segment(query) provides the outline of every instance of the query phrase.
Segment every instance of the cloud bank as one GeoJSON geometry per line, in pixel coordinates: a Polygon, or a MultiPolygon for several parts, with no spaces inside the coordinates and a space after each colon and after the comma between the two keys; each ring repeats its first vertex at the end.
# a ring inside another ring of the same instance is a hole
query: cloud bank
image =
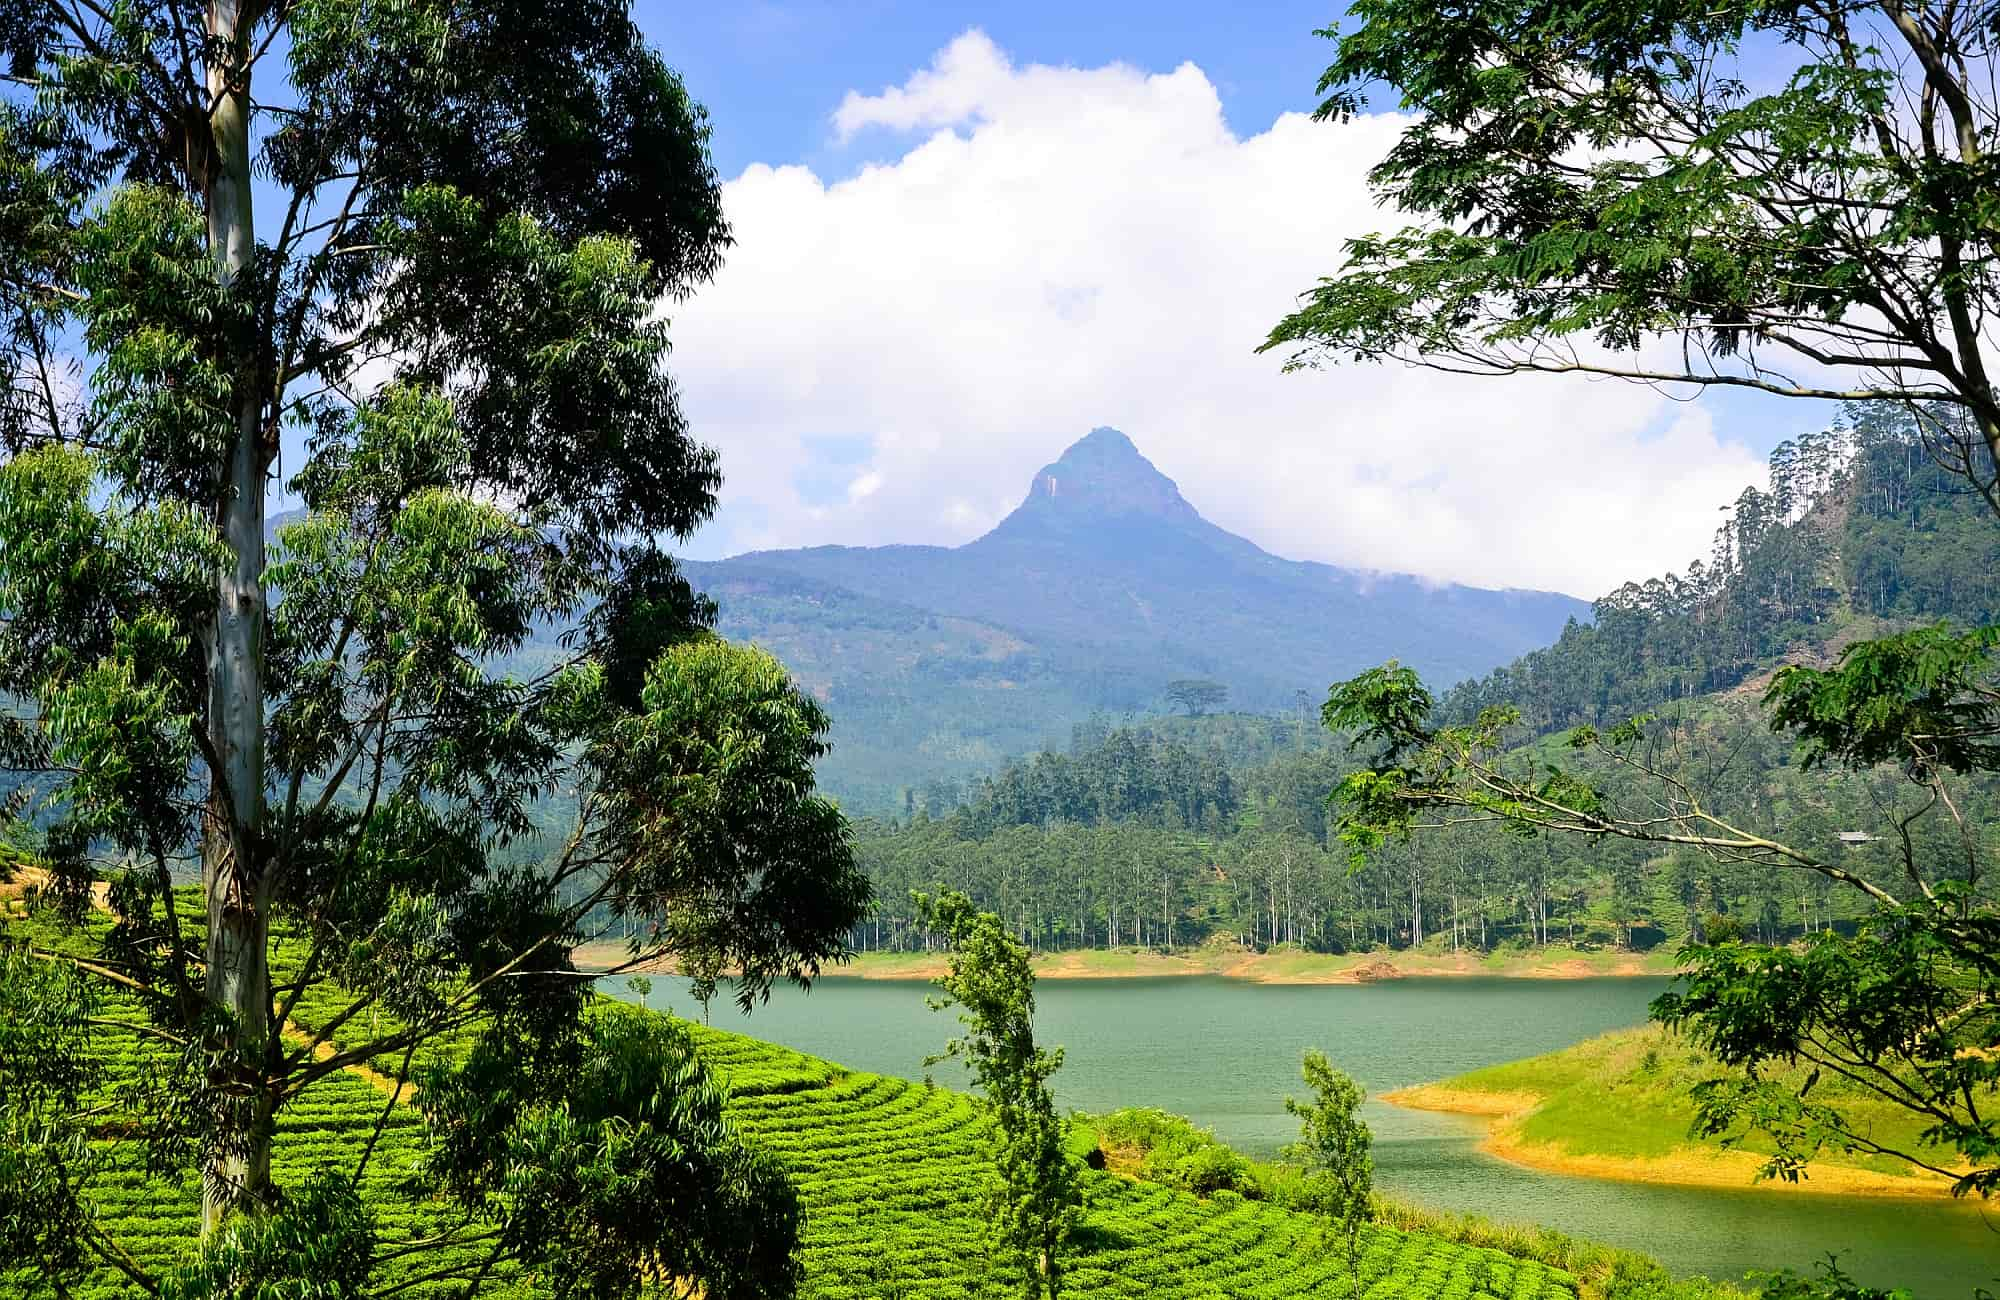
{"type": "Polygon", "coordinates": [[[1588,596],[1705,554],[1718,508],[1762,475],[1761,458],[1712,427],[1706,411],[1621,382],[1527,377],[1480,381],[1397,367],[1343,367],[1291,376],[1253,349],[1314,277],[1337,269],[1343,239],[1398,222],[1374,204],[1364,178],[1403,124],[1388,114],[1334,127],[1290,113],[1249,139],[1230,133],[1215,87],[1192,62],[1168,72],[1016,65],[981,32],[962,35],[901,86],[848,94],[829,119],[835,137],[886,157],[832,183],[803,167],[754,165],[725,187],[738,244],[714,284],[674,310],[675,365],[696,430],[724,454],[724,523],[696,544],[708,553],[824,543],[966,542],[1017,505],[1032,472],[1097,424],[1122,428],[1209,518],[1281,555],[1495,586],[1546,587],[1588,596]]]}

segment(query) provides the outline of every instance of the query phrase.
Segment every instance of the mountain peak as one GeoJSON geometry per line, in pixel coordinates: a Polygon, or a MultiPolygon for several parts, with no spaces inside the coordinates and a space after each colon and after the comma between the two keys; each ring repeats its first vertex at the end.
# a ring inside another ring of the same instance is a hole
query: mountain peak
{"type": "Polygon", "coordinates": [[[1160,472],[1123,432],[1103,425],[1069,446],[1060,457],[1037,472],[1021,505],[999,528],[1020,527],[1034,521],[1078,524],[1138,516],[1181,522],[1199,521],[1199,515],[1181,495],[1174,481],[1160,472]]]}

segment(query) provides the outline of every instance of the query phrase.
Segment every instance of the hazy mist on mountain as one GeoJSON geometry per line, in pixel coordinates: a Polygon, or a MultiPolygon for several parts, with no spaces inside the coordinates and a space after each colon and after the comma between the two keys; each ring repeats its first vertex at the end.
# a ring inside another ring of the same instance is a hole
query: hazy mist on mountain
{"type": "Polygon", "coordinates": [[[1021,505],[985,536],[963,546],[820,547],[756,552],[686,567],[694,583],[719,600],[723,634],[758,643],[776,654],[827,703],[835,719],[835,752],[822,767],[822,781],[856,808],[892,807],[901,788],[931,777],[987,770],[1009,755],[1067,735],[1070,724],[1094,713],[1141,713],[1163,709],[1162,690],[1175,678],[1204,677],[1229,686],[1231,709],[1297,710],[1303,697],[1316,705],[1331,681],[1392,657],[1415,666],[1439,686],[1479,674],[1553,640],[1572,617],[1588,617],[1588,603],[1550,592],[1481,589],[1284,559],[1208,522],[1121,431],[1098,427],[1034,475],[1021,505]]]}

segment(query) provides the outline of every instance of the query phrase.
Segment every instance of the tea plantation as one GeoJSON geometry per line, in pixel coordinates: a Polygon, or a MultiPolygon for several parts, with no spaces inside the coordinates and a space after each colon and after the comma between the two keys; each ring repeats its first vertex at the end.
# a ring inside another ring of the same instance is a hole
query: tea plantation
{"type": "MultiPolygon", "coordinates": [[[[980,1116],[971,1098],[880,1075],[862,1074],[745,1037],[695,1028],[703,1052],[736,1092],[732,1115],[743,1131],[786,1161],[808,1204],[805,1256],[809,1295],[826,1299],[965,1296],[994,1271],[986,1258],[980,1203],[985,1172],[980,1116]]],[[[1343,1261],[1322,1246],[1319,1225],[1308,1216],[1222,1192],[1208,1199],[1094,1170],[1086,1178],[1089,1210],[1069,1263],[1066,1292],[1080,1296],[1181,1297],[1348,1297],[1352,1292],[1343,1261]]],[[[1362,1280],[1367,1300],[1521,1300],[1574,1295],[1575,1281],[1565,1273],[1495,1251],[1452,1245],[1427,1235],[1376,1227],[1365,1234],[1362,1280]]]]}
{"type": "MultiPolygon", "coordinates": [[[[387,1253],[399,1242],[429,1241],[438,1243],[387,1261],[378,1274],[378,1289],[415,1300],[436,1300],[463,1295],[464,1285],[430,1277],[454,1272],[453,1266],[484,1259],[485,1225],[470,1221],[445,1202],[413,1201],[391,1191],[417,1167],[426,1133],[421,1116],[408,1105],[391,1106],[384,1093],[355,1073],[341,1072],[328,1076],[280,1114],[274,1146],[273,1173],[280,1186],[296,1186],[317,1169],[360,1170],[364,1196],[375,1203],[378,1231],[387,1253]],[[367,1144],[388,1111],[372,1153],[367,1144]]],[[[100,1227],[146,1271],[157,1277],[171,1271],[200,1227],[199,1193],[193,1176],[175,1180],[146,1171],[144,1152],[118,1135],[116,1122],[105,1126],[100,1148],[111,1160],[94,1182],[100,1227]]],[[[159,1049],[136,1029],[99,1031],[92,1048],[106,1068],[104,1097],[144,1098],[147,1068],[159,1049]]],[[[77,1300],[144,1297],[147,1293],[116,1269],[106,1268],[73,1292],[77,1300]]],[[[536,1294],[501,1271],[485,1294],[509,1299],[536,1294]]],[[[136,1007],[107,998],[106,1018],[142,1022],[136,1007]]],[[[6,1276],[0,1273],[0,1296],[12,1296],[6,1276]]]]}
{"type": "MultiPolygon", "coordinates": [[[[818,1299],[952,1297],[1010,1291],[1008,1271],[988,1254],[982,1198],[988,1176],[980,1112],[972,1099],[952,1091],[842,1068],[782,1047],[694,1025],[702,1056],[732,1088],[731,1118],[753,1140],[775,1153],[793,1174],[807,1206],[804,1295],[818,1299]]],[[[1088,1213],[1070,1254],[1068,1295],[1165,1298],[1349,1297],[1350,1283],[1338,1253],[1322,1246],[1319,1225],[1307,1216],[1225,1192],[1206,1198],[1098,1170],[1087,1173],[1088,1213]]],[[[366,1156],[364,1186],[386,1191],[418,1165],[424,1140],[423,1121],[408,1105],[396,1102],[372,1154],[367,1139],[390,1102],[381,1080],[342,1072],[314,1088],[281,1119],[275,1157],[279,1182],[294,1185],[317,1167],[351,1170],[366,1156]]],[[[1361,1270],[1366,1300],[1572,1300],[1577,1282],[1566,1272],[1494,1250],[1453,1244],[1424,1233],[1377,1227],[1366,1232],[1361,1270]]],[[[135,1151],[103,1176],[104,1227],[151,1273],[170,1269],[197,1225],[196,1188],[147,1175],[135,1151]]],[[[414,1300],[463,1295],[464,1282],[427,1281],[482,1253],[483,1224],[465,1221],[445,1206],[383,1195],[383,1242],[435,1242],[388,1263],[377,1288],[414,1300]]],[[[126,1083],[142,1075],[153,1048],[138,1031],[100,1039],[107,1061],[126,1083]]],[[[110,1300],[143,1294],[118,1271],[106,1268],[76,1292],[78,1300],[110,1300]]],[[[503,1295],[535,1295],[532,1278],[489,1278],[503,1295]]],[[[298,1021],[309,1028],[319,1008],[305,1004],[298,1021]]]]}

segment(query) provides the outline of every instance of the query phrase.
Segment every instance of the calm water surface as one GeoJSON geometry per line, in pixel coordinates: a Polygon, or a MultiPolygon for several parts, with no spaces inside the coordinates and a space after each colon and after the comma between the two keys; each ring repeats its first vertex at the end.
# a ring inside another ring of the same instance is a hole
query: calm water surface
{"type": "MultiPolygon", "coordinates": [[[[1403,980],[1368,986],[1268,986],[1221,978],[1177,978],[1046,981],[1038,989],[1038,1038],[1067,1050],[1056,1088],[1065,1107],[1095,1111],[1150,1104],[1190,1117],[1242,1151],[1266,1157],[1297,1133],[1281,1099],[1298,1088],[1301,1051],[1318,1046],[1373,1094],[1563,1047],[1609,1029],[1637,1024],[1665,982],[1657,979],[1521,980],[1467,978],[1403,980]]],[[[1500,1162],[1477,1152],[1478,1120],[1403,1110],[1370,1101],[1367,1116],[1376,1136],[1377,1186],[1410,1201],[1506,1221],[1536,1223],[1645,1251],[1681,1273],[1736,1279],[1752,1268],[1809,1267],[1831,1249],[1864,1282],[1910,1286],[1922,1300],[1970,1299],[1977,1285],[2000,1291],[2000,1212],[1991,1229],[1978,1212],[1959,1206],[1643,1186],[1544,1174],[1500,1162]]],[[[784,988],[746,1019],[724,997],[710,1009],[712,1024],[792,1046],[864,1070],[921,1079],[924,1056],[939,1049],[955,1022],[927,1008],[923,983],[828,978],[806,993],[784,988]]],[[[655,979],[649,1002],[698,1019],[703,1013],[677,979],[655,979]]],[[[961,1081],[943,1065],[940,1083],[961,1081]]]]}

